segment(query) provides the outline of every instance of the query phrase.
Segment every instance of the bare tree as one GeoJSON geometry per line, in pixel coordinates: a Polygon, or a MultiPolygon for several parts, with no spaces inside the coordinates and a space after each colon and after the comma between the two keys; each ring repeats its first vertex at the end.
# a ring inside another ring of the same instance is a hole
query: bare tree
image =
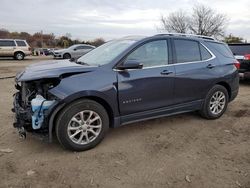
{"type": "Polygon", "coordinates": [[[225,28],[227,21],[227,17],[223,14],[216,13],[214,10],[201,4],[197,4],[199,5],[194,6],[190,17],[184,11],[180,10],[176,12],[170,13],[168,17],[166,17],[162,16],[161,19],[162,29],[168,31],[168,32],[189,33],[201,35],[212,36],[216,37],[219,36],[224,36],[225,32],[225,28]]]}
{"type": "Polygon", "coordinates": [[[210,36],[224,36],[225,32],[224,33],[227,20],[226,16],[223,14],[216,13],[214,10],[209,7],[205,7],[204,5],[200,4],[198,5],[196,5],[193,9],[193,13],[191,18],[190,19],[189,28],[191,32],[191,33],[196,34],[210,36]]]}
{"type": "Polygon", "coordinates": [[[167,32],[171,32],[186,33],[188,30],[188,22],[186,14],[181,10],[179,10],[179,11],[171,13],[167,18],[162,15],[161,17],[161,21],[163,29],[169,31],[167,32]]]}

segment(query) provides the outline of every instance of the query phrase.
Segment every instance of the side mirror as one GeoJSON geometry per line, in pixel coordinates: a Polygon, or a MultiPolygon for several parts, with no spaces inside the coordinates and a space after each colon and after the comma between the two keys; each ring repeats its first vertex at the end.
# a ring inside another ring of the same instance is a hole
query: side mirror
{"type": "Polygon", "coordinates": [[[126,61],[122,64],[117,67],[117,69],[121,70],[134,69],[141,69],[143,66],[143,64],[135,60],[128,60],[126,61]]]}
{"type": "Polygon", "coordinates": [[[76,49],[78,48],[74,48],[74,51],[78,50],[76,49]]]}

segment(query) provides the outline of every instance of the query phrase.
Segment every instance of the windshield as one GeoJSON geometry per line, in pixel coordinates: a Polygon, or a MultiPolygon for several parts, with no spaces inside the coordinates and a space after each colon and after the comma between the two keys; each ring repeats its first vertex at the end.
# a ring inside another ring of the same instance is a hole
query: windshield
{"type": "Polygon", "coordinates": [[[110,63],[113,60],[122,52],[128,48],[130,46],[136,42],[135,40],[115,40],[106,43],[95,49],[91,51],[83,56],[79,58],[77,62],[81,64],[84,64],[98,66],[110,63]]]}

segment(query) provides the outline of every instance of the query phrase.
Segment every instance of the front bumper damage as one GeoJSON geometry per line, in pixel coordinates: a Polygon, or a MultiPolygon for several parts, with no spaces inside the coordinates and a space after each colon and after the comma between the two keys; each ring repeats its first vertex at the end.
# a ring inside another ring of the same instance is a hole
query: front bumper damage
{"type": "Polygon", "coordinates": [[[43,121],[41,127],[38,129],[34,129],[32,125],[32,117],[35,113],[32,110],[32,106],[30,105],[26,105],[24,101],[23,102],[22,90],[21,88],[17,88],[19,91],[13,95],[14,100],[13,101],[13,106],[12,111],[14,114],[14,120],[13,124],[14,128],[17,128],[20,138],[26,138],[26,134],[27,132],[31,133],[37,137],[38,137],[43,140],[47,141],[51,141],[52,133],[52,131],[50,132],[49,124],[51,116],[59,103],[59,101],[55,101],[52,106],[51,105],[49,109],[43,111],[42,116],[43,114],[43,121]]]}

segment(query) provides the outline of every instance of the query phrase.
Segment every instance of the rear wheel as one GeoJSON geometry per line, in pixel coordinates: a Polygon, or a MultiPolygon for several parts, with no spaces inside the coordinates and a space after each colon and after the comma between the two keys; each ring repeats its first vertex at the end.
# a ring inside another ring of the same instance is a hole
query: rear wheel
{"type": "Polygon", "coordinates": [[[14,54],[14,58],[17,60],[23,60],[24,58],[24,53],[22,52],[17,52],[14,54]]]}
{"type": "Polygon", "coordinates": [[[208,93],[205,100],[204,101],[202,108],[200,112],[202,116],[208,119],[216,119],[222,116],[226,110],[227,109],[228,101],[229,95],[228,97],[228,92],[226,88],[220,85],[215,85],[208,93]]]}
{"type": "Polygon", "coordinates": [[[104,107],[98,103],[94,101],[85,99],[86,100],[81,100],[73,103],[66,107],[59,115],[56,124],[56,131],[57,137],[60,143],[67,149],[78,151],[82,151],[90,149],[94,147],[101,142],[105,135],[109,127],[109,118],[107,113],[104,107]]]}
{"type": "Polygon", "coordinates": [[[67,53],[63,55],[63,59],[70,59],[71,57],[72,56],[68,53],[67,53]]]}

